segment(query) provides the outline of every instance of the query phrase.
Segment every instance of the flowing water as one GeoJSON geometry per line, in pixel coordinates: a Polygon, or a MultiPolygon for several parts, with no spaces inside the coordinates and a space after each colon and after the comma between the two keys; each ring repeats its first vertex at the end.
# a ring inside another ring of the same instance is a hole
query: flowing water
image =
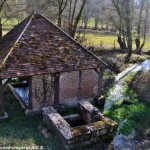
{"type": "MultiPolygon", "coordinates": [[[[112,106],[114,104],[119,102],[121,103],[125,98],[123,94],[123,84],[122,84],[124,79],[129,73],[141,71],[145,72],[146,71],[150,69],[150,59],[146,60],[143,63],[139,64],[135,64],[127,68],[122,72],[117,75],[115,79],[116,83],[114,87],[112,88],[108,97],[106,97],[106,102],[104,107],[104,111],[105,111],[109,110],[112,106]]],[[[134,139],[134,133],[128,136],[125,136],[121,134],[119,134],[119,131],[122,126],[125,122],[126,121],[123,121],[119,123],[118,127],[118,131],[116,135],[113,140],[114,149],[116,150],[120,150],[125,149],[130,150],[134,149],[134,148],[138,143],[139,142],[134,139]]]]}
{"type": "Polygon", "coordinates": [[[127,68],[122,72],[117,75],[115,79],[115,83],[116,83],[114,87],[110,90],[109,95],[110,96],[106,97],[106,102],[104,107],[104,111],[105,111],[109,110],[112,106],[113,104],[117,103],[121,103],[125,98],[123,94],[123,84],[122,86],[123,81],[128,74],[134,72],[142,71],[146,71],[150,69],[150,60],[148,60],[150,59],[146,60],[142,63],[140,64],[136,64],[132,65],[127,68]]]}

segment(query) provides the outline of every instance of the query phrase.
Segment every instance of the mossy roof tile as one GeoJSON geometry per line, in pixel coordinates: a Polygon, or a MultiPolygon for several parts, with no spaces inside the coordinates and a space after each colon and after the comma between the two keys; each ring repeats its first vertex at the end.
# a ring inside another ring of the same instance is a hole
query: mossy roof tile
{"type": "Polygon", "coordinates": [[[0,78],[8,78],[24,76],[28,76],[45,74],[71,71],[80,70],[99,68],[106,65],[103,61],[98,59],[97,57],[87,50],[74,40],[68,35],[52,23],[42,15],[35,12],[28,17],[13,29],[0,40],[0,78]]]}

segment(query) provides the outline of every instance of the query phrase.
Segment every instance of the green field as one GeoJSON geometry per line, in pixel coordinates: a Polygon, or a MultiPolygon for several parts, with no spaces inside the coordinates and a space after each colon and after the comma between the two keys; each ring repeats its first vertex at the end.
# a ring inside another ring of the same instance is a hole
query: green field
{"type": "Polygon", "coordinates": [[[106,33],[102,33],[100,32],[98,33],[86,33],[87,43],[88,46],[92,46],[109,49],[110,48],[114,48],[114,44],[115,42],[115,47],[118,48],[119,48],[119,46],[117,42],[117,37],[115,35],[108,33],[110,34],[106,33]]]}
{"type": "Polygon", "coordinates": [[[3,35],[4,35],[11,29],[20,22],[20,21],[15,18],[10,18],[12,19],[7,20],[3,18],[2,21],[3,27],[2,25],[3,31],[3,35]]]}
{"type": "Polygon", "coordinates": [[[6,28],[11,28],[16,25],[21,21],[16,19],[17,18],[12,18],[8,20],[3,18],[2,20],[2,24],[5,24],[3,26],[4,30],[6,28]]]}
{"type": "MultiPolygon", "coordinates": [[[[87,46],[93,46],[107,49],[112,48],[114,48],[114,44],[116,49],[117,48],[119,48],[119,44],[117,42],[117,37],[114,33],[108,32],[99,32],[98,30],[98,33],[86,33],[87,42],[87,46]]],[[[147,37],[146,40],[144,48],[144,50],[149,50],[150,48],[150,37],[147,37]]],[[[134,40],[133,38],[133,49],[135,49],[135,45],[134,40]]],[[[142,40],[141,38],[141,42],[142,44],[142,40]]]]}

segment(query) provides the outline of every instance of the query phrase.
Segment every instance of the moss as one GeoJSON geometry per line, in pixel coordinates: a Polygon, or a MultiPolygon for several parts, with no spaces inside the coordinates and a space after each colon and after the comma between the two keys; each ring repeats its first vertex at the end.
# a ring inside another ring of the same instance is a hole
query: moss
{"type": "Polygon", "coordinates": [[[97,129],[101,127],[102,128],[103,128],[107,125],[102,121],[96,121],[98,122],[93,122],[92,125],[95,126],[93,127],[97,129]]]}
{"type": "Polygon", "coordinates": [[[140,118],[140,115],[141,117],[142,112],[147,112],[149,107],[145,104],[141,102],[138,102],[131,105],[128,105],[122,104],[119,106],[114,106],[107,112],[104,113],[114,120],[118,122],[122,121],[126,121],[125,122],[121,129],[120,128],[120,132],[126,135],[130,134],[133,130],[134,129],[136,128],[138,123],[142,124],[144,122],[139,122],[139,120],[135,117],[138,113],[140,118]]]}
{"type": "Polygon", "coordinates": [[[5,64],[1,64],[0,66],[0,70],[2,70],[5,66],[5,64]]]}
{"type": "Polygon", "coordinates": [[[123,81],[122,85],[123,83],[123,89],[124,101],[131,103],[133,103],[137,102],[139,98],[137,93],[131,88],[130,84],[132,83],[133,79],[137,73],[138,72],[132,72],[128,74],[123,81]]]}
{"type": "Polygon", "coordinates": [[[81,133],[79,129],[78,128],[74,128],[73,130],[72,128],[72,133],[74,137],[77,137],[81,135],[81,133]]]}

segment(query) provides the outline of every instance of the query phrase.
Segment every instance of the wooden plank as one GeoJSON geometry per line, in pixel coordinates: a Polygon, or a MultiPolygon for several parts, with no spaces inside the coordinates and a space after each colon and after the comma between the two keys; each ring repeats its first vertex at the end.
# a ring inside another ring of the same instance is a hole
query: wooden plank
{"type": "Polygon", "coordinates": [[[54,74],[54,106],[57,107],[59,106],[60,92],[60,83],[59,78],[60,80],[60,74],[58,73],[56,74],[54,74]]]}
{"type": "Polygon", "coordinates": [[[80,99],[81,101],[81,89],[82,77],[82,71],[79,71],[79,76],[78,89],[78,97],[77,95],[79,101],[80,99]]]}
{"type": "Polygon", "coordinates": [[[33,94],[31,93],[33,92],[32,89],[32,81],[33,79],[31,75],[28,79],[29,85],[29,108],[32,109],[33,108],[32,99],[33,94]]]}
{"type": "Polygon", "coordinates": [[[4,111],[3,98],[3,91],[2,80],[0,80],[0,117],[4,116],[4,111]]]}
{"type": "Polygon", "coordinates": [[[10,82],[12,78],[8,79],[7,80],[2,86],[3,90],[5,89],[6,85],[10,82]]]}

